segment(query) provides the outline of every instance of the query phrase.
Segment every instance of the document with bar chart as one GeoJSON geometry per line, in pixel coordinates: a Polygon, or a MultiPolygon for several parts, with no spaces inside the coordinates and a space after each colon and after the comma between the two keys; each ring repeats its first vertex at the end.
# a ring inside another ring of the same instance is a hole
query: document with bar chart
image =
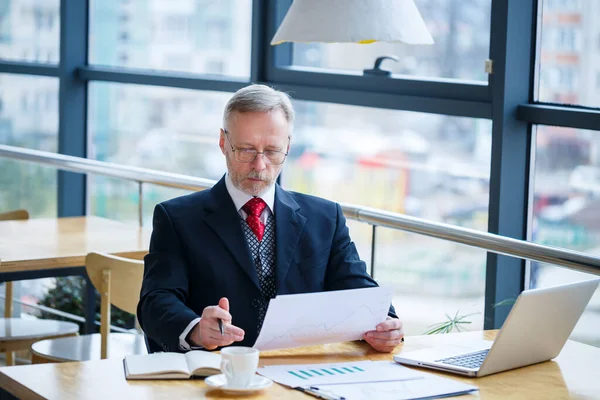
{"type": "Polygon", "coordinates": [[[425,376],[422,372],[410,369],[393,362],[358,361],[352,362],[317,364],[306,364],[288,365],[268,366],[258,369],[258,373],[271,379],[276,382],[292,387],[304,387],[327,384],[340,384],[360,382],[371,382],[392,381],[416,379],[421,379],[425,376]]]}
{"type": "Polygon", "coordinates": [[[364,333],[375,329],[376,325],[384,321],[387,317],[392,297],[392,289],[383,287],[365,288],[325,292],[288,295],[280,295],[270,301],[262,328],[254,347],[260,350],[273,350],[331,343],[362,339],[364,333]]]}

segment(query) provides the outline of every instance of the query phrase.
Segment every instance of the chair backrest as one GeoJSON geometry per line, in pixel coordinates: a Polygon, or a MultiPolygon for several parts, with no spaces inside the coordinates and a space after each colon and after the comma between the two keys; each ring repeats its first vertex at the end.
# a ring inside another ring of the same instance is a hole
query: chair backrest
{"type": "MultiPolygon", "coordinates": [[[[5,284],[5,299],[4,318],[11,318],[13,313],[13,283],[8,281],[5,284]]],[[[17,210],[1,213],[0,214],[0,221],[17,220],[25,220],[29,219],[29,214],[27,210],[21,209],[17,210]]]]}
{"type": "Polygon", "coordinates": [[[25,220],[29,219],[29,215],[28,211],[23,209],[19,209],[19,210],[10,211],[8,212],[0,213],[0,221],[15,220],[25,220]]]}
{"type": "Polygon", "coordinates": [[[143,276],[144,265],[143,261],[124,258],[102,253],[89,253],[85,260],[86,271],[92,283],[101,295],[101,317],[100,321],[101,327],[101,359],[107,358],[108,352],[108,340],[111,316],[110,309],[111,304],[131,314],[135,314],[140,294],[143,276]]]}

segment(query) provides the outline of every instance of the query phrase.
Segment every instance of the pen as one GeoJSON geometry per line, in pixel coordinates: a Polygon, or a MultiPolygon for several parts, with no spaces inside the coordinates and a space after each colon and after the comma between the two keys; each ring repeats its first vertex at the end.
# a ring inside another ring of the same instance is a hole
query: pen
{"type": "Polygon", "coordinates": [[[326,400],[346,400],[345,397],[338,397],[334,395],[330,394],[325,391],[320,391],[320,389],[316,387],[312,387],[306,388],[299,387],[295,388],[305,393],[311,394],[312,395],[318,398],[326,400]]]}
{"type": "Polygon", "coordinates": [[[220,330],[221,335],[224,335],[224,331],[223,322],[221,319],[218,319],[219,330],[220,330]]]}

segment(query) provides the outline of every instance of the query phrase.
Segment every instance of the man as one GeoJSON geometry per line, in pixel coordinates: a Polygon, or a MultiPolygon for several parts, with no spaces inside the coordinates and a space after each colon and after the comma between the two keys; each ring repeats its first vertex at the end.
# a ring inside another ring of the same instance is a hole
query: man
{"type": "MultiPolygon", "coordinates": [[[[145,270],[138,311],[139,322],[147,336],[150,351],[186,351],[192,348],[212,349],[233,344],[252,346],[257,339],[270,299],[277,295],[370,287],[378,285],[368,275],[350,237],[340,205],[312,196],[286,191],[275,183],[290,148],[294,113],[289,97],[285,94],[263,85],[251,85],[236,92],[226,106],[218,144],[226,160],[228,173],[210,189],[167,201],[155,207],[149,254],[145,258],[145,270]]],[[[365,335],[364,339],[376,350],[390,353],[403,338],[402,324],[390,306],[390,317],[365,335]]]]}

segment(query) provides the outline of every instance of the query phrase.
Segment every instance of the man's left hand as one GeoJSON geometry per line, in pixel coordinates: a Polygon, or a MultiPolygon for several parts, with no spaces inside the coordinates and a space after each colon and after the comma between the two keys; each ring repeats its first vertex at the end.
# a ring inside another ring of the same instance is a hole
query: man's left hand
{"type": "Polygon", "coordinates": [[[364,340],[368,342],[375,350],[388,353],[393,351],[395,347],[403,341],[404,335],[402,322],[396,318],[392,318],[388,316],[387,320],[377,325],[375,331],[369,331],[364,334],[364,340]]]}

